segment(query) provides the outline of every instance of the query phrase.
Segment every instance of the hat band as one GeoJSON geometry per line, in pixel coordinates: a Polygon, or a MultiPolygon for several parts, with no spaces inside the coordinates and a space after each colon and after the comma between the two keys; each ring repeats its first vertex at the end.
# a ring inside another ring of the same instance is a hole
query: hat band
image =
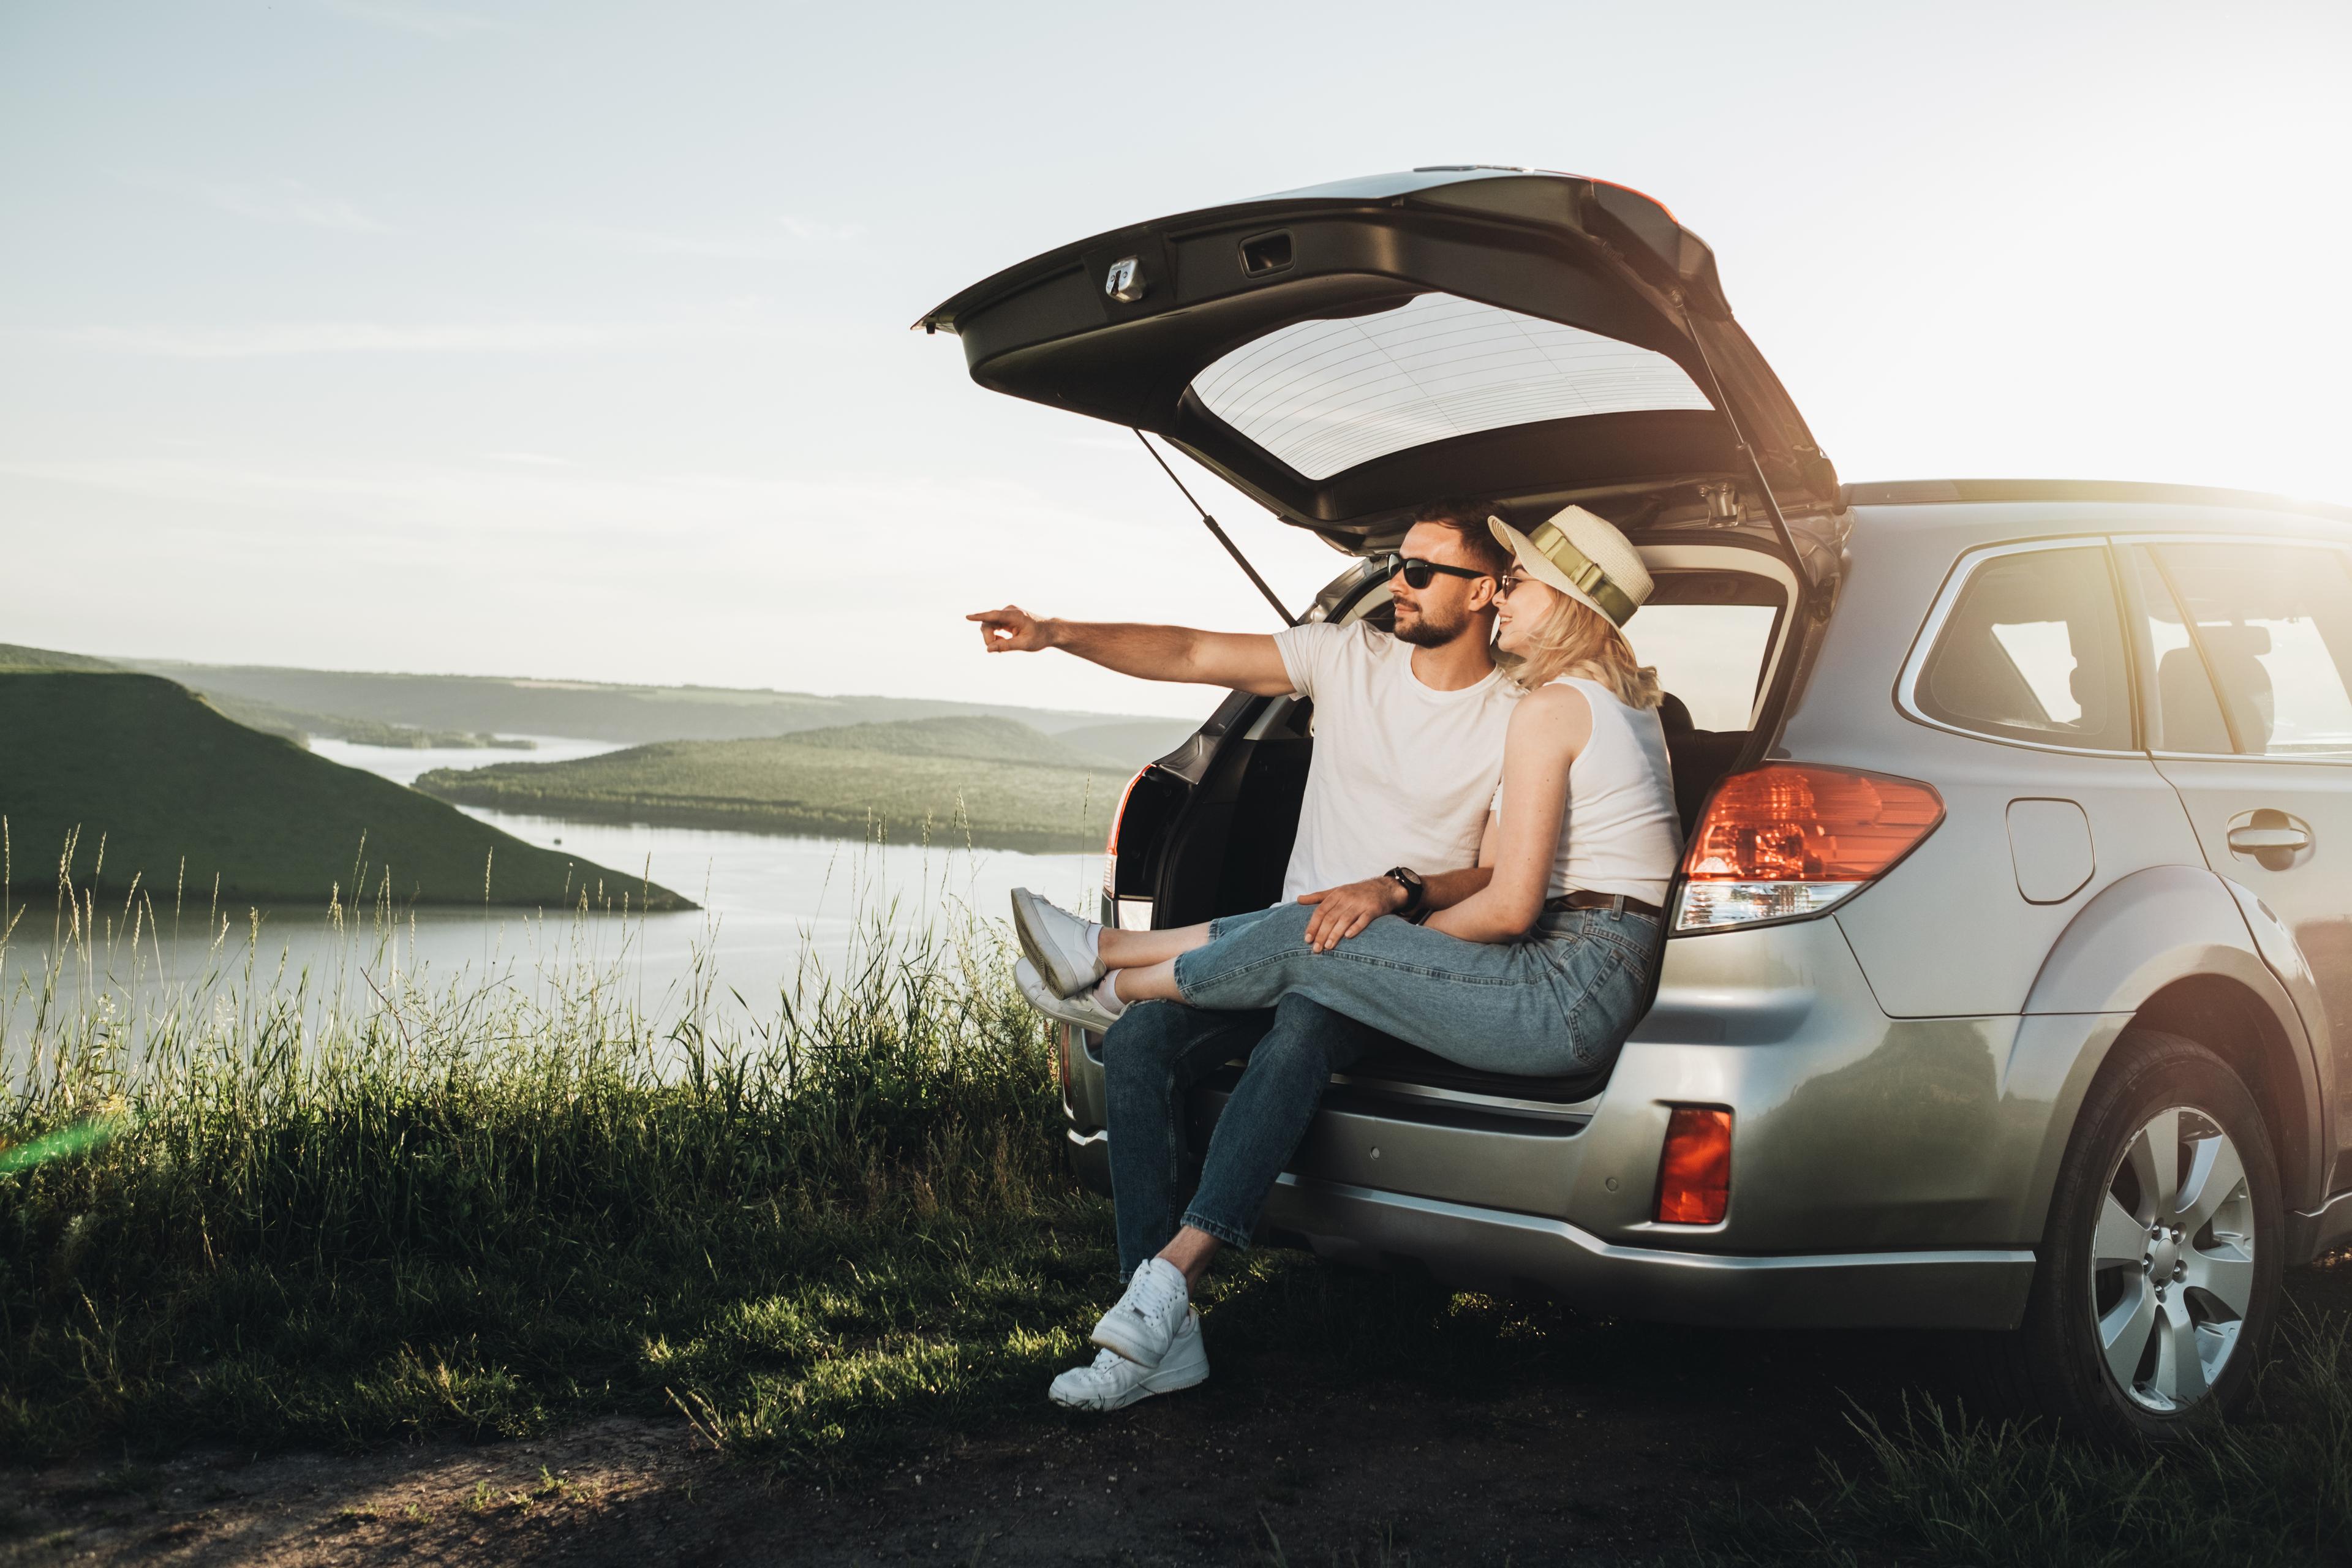
{"type": "Polygon", "coordinates": [[[1635,602],[1614,582],[1600,565],[1577,548],[1559,529],[1547,520],[1528,534],[1530,544],[1563,573],[1578,590],[1589,596],[1615,625],[1622,628],[1637,608],[1635,602]]]}

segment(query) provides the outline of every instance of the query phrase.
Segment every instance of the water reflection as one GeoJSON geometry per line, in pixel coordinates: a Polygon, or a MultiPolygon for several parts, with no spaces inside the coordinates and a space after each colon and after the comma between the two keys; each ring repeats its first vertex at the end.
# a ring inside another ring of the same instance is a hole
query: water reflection
{"type": "MultiPolygon", "coordinates": [[[[1039,855],[953,845],[869,845],[856,841],[638,825],[613,826],[461,806],[467,814],[519,837],[676,890],[703,905],[703,912],[648,917],[637,957],[650,979],[666,982],[683,975],[707,927],[714,927],[723,977],[744,994],[772,994],[806,952],[820,961],[838,960],[856,922],[879,917],[902,929],[921,930],[968,908],[990,918],[1003,918],[1011,888],[1026,885],[1075,908],[1088,902],[1100,877],[1099,855],[1039,855]]],[[[563,761],[619,749],[610,742],[534,736],[535,752],[409,751],[315,742],[319,753],[406,784],[432,766],[479,766],[508,760],[563,761]]],[[[479,944],[484,916],[432,917],[479,944]]],[[[448,941],[436,941],[436,952],[460,957],[448,941]]],[[[490,926],[509,924],[493,913],[490,926]]]]}

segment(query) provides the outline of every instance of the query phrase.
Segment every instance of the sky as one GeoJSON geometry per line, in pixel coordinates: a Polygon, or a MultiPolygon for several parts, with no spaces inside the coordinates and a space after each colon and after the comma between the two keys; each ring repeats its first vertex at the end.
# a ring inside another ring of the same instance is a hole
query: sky
{"type": "MultiPolygon", "coordinates": [[[[2342,285],[2352,235],[2352,6],[2342,5],[940,5],[352,0],[7,0],[0,35],[0,641],[105,654],[343,668],[767,687],[1197,715],[1201,692],[1128,681],[1062,656],[986,657],[962,614],[1010,601],[1044,614],[1272,630],[1273,616],[1126,432],[978,390],[953,340],[907,331],[930,305],[1015,260],[1113,226],[1318,182],[1441,162],[1566,168],[1652,193],[1714,246],[1733,306],[1848,480],[1969,475],[2131,479],[2237,486],[2352,502],[2352,292],[2342,285]]],[[[1343,559],[1210,482],[1202,494],[1287,600],[1303,604],[1343,559]]]]}

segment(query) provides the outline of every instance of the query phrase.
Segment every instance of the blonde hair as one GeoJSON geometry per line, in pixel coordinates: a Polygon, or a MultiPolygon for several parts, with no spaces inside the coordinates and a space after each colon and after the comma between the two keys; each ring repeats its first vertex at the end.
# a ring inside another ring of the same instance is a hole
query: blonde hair
{"type": "Polygon", "coordinates": [[[1658,708],[1664,695],[1654,667],[1641,666],[1622,630],[1599,613],[1570,595],[1553,590],[1556,604],[1530,631],[1526,649],[1508,661],[1510,676],[1530,691],[1567,675],[1585,679],[1601,685],[1629,707],[1646,710],[1658,708]]]}

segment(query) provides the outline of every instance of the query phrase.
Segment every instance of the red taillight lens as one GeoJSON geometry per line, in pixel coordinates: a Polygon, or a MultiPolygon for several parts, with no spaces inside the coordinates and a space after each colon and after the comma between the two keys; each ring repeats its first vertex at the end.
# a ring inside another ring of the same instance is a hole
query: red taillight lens
{"type": "Polygon", "coordinates": [[[1103,889],[1106,895],[1115,897],[1117,892],[1116,876],[1120,827],[1128,805],[1137,785],[1150,770],[1148,765],[1131,777],[1122,791],[1116,808],[1111,817],[1106,847],[1103,877],[1103,889]]]}
{"type": "Polygon", "coordinates": [[[1685,885],[1675,928],[1680,931],[1709,931],[1822,913],[1892,868],[1940,824],[1945,811],[1940,797],[1928,784],[1883,774],[1811,764],[1780,763],[1730,776],[1717,790],[1692,837],[1685,860],[1685,885]]]}
{"type": "Polygon", "coordinates": [[[1655,1219],[1664,1224],[1710,1225],[1722,1221],[1727,1206],[1732,1116],[1729,1110],[1717,1108],[1680,1106],[1672,1109],[1660,1171],[1655,1219]]]}

